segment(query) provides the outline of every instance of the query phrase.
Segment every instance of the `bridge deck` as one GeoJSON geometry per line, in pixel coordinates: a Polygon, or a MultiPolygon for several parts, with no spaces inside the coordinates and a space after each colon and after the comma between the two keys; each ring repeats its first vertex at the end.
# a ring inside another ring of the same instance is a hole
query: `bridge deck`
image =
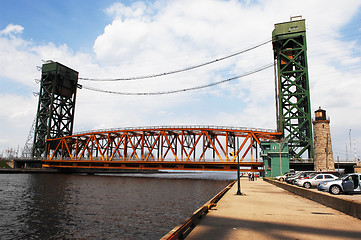
{"type": "MultiPolygon", "coordinates": [[[[245,196],[234,195],[237,191],[237,184],[235,184],[217,204],[216,208],[210,211],[199,223],[186,239],[296,239],[359,239],[361,235],[360,220],[344,214],[340,212],[299,196],[292,194],[287,191],[261,180],[250,182],[247,179],[241,178],[241,188],[245,196]]],[[[360,195],[353,195],[357,198],[360,195]]]]}

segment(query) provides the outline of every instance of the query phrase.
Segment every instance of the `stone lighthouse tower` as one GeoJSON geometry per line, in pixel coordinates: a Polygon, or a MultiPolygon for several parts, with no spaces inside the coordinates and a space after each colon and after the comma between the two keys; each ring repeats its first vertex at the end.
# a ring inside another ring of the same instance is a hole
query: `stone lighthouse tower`
{"type": "Polygon", "coordinates": [[[320,108],[315,111],[315,117],[313,122],[314,144],[314,167],[315,171],[335,171],[334,163],[332,147],[331,141],[330,126],[329,127],[330,120],[326,118],[326,111],[320,108]]]}

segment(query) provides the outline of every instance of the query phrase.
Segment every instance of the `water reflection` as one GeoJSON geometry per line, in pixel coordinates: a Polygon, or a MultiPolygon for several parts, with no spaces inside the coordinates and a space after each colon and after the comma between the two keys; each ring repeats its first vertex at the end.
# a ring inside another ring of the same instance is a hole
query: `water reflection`
{"type": "Polygon", "coordinates": [[[68,216],[69,196],[70,191],[69,190],[68,179],[63,177],[60,175],[48,175],[26,175],[27,180],[25,183],[26,188],[25,192],[22,192],[21,203],[23,209],[18,218],[18,222],[25,226],[20,231],[21,235],[28,239],[37,239],[64,238],[63,231],[64,222],[69,222],[68,216]]]}
{"type": "Polygon", "coordinates": [[[0,189],[1,212],[5,217],[0,219],[0,229],[3,234],[2,238],[9,239],[158,239],[189,216],[198,208],[226,186],[231,180],[235,179],[234,175],[213,178],[200,174],[189,174],[190,176],[176,174],[172,176],[167,174],[161,174],[157,177],[148,175],[124,176],[101,176],[42,174],[27,175],[23,174],[15,175],[1,174],[0,179],[2,183],[0,189]]]}

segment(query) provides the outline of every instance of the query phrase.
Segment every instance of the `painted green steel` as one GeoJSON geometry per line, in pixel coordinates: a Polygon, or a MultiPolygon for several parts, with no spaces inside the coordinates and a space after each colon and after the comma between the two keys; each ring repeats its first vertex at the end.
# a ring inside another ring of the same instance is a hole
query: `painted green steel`
{"type": "Polygon", "coordinates": [[[280,176],[290,171],[289,166],[289,151],[287,142],[283,142],[279,141],[281,142],[261,142],[260,146],[262,150],[261,157],[263,158],[264,166],[264,176],[267,177],[273,177],[280,176]]]}
{"type": "Polygon", "coordinates": [[[300,34],[305,33],[306,30],[305,25],[305,20],[303,19],[304,20],[293,21],[282,23],[275,24],[275,28],[272,33],[274,39],[276,36],[278,39],[283,38],[288,38],[294,34],[296,36],[300,34]]]}
{"type": "Polygon", "coordinates": [[[47,147],[46,143],[46,139],[72,135],[73,129],[73,124],[75,108],[75,103],[78,78],[78,72],[75,71],[57,62],[52,62],[43,64],[37,114],[36,119],[32,156],[37,158],[44,157],[45,151],[47,147]]]}
{"type": "Polygon", "coordinates": [[[273,42],[274,56],[277,68],[277,79],[276,84],[277,104],[278,130],[283,132],[283,136],[288,142],[289,151],[291,159],[313,158],[314,153],[313,148],[312,123],[311,113],[310,94],[307,59],[306,35],[305,20],[300,20],[276,24],[273,33],[273,42]]]}

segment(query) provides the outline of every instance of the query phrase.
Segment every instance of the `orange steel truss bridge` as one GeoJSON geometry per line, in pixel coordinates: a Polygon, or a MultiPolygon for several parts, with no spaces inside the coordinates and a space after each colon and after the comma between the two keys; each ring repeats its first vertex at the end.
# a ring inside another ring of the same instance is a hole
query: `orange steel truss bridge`
{"type": "Polygon", "coordinates": [[[276,140],[283,134],[278,131],[259,129],[204,126],[174,126],[172,127],[151,127],[119,129],[89,132],[47,140],[48,145],[46,160],[42,161],[44,167],[98,169],[137,169],[148,170],[161,169],[188,170],[237,171],[237,161],[245,171],[262,171],[263,163],[258,158],[254,151],[262,140],[276,140]]]}
{"type": "Polygon", "coordinates": [[[287,143],[290,158],[298,160],[307,154],[309,159],[313,159],[313,143],[311,113],[306,46],[306,28],[304,19],[295,18],[289,22],[276,24],[270,40],[247,49],[218,59],[194,66],[165,73],[131,78],[100,79],[84,78],[78,78],[78,72],[59,63],[50,61],[43,64],[37,116],[35,124],[35,130],[32,157],[42,160],[43,166],[50,167],[73,169],[143,169],[212,170],[233,171],[238,170],[238,161],[245,171],[262,171],[263,162],[258,159],[258,150],[261,141],[284,139],[287,143]],[[276,94],[277,130],[204,126],[154,127],[133,128],[87,132],[73,135],[74,113],[77,90],[83,88],[100,92],[124,95],[153,95],[168,94],[193,90],[208,87],[227,82],[264,70],[273,66],[275,67],[276,81],[276,94]],[[162,92],[116,92],[108,90],[96,89],[78,84],[78,79],[85,81],[126,81],[157,77],[190,70],[212,64],[257,48],[272,41],[274,53],[273,63],[245,74],[209,84],[195,87],[162,92]]]}

